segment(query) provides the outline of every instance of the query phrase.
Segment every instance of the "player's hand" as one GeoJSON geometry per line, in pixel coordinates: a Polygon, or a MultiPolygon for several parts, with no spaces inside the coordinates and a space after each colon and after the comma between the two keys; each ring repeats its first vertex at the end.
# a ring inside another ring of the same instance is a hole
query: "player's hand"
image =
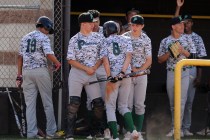
{"type": "Polygon", "coordinates": [[[182,54],[186,57],[189,57],[190,55],[190,54],[186,49],[185,51],[184,47],[179,44],[178,52],[181,54],[182,54]]]}
{"type": "Polygon", "coordinates": [[[116,83],[118,81],[115,77],[109,76],[108,75],[107,80],[113,83],[116,83]]]}
{"type": "Polygon", "coordinates": [[[97,70],[96,66],[93,66],[92,69],[96,71],[97,70]]]}
{"type": "Polygon", "coordinates": [[[193,81],[194,87],[199,87],[201,85],[201,81],[200,78],[195,78],[194,83],[193,81]]]}
{"type": "Polygon", "coordinates": [[[134,67],[132,68],[132,72],[136,72],[142,69],[134,67]]]}
{"type": "Polygon", "coordinates": [[[184,49],[179,43],[178,47],[179,45],[178,51],[180,54],[183,53],[184,49]]]}
{"type": "Polygon", "coordinates": [[[183,6],[184,2],[184,0],[177,0],[177,6],[179,7],[183,6]]]}
{"type": "Polygon", "coordinates": [[[87,67],[86,66],[85,71],[87,74],[88,75],[93,75],[95,73],[95,69],[92,67],[87,67]]]}
{"type": "Polygon", "coordinates": [[[57,63],[53,65],[53,71],[57,71],[59,68],[60,70],[61,64],[62,63],[57,63]]]}
{"type": "Polygon", "coordinates": [[[116,75],[116,77],[120,82],[122,80],[125,74],[122,70],[120,73],[116,75]]]}
{"type": "Polygon", "coordinates": [[[16,78],[16,85],[17,87],[21,87],[23,81],[22,76],[23,75],[18,75],[16,78]]]}

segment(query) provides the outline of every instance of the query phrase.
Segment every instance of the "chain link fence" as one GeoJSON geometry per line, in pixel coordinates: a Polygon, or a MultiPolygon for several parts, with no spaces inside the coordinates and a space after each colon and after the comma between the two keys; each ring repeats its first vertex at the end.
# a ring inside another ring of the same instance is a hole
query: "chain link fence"
{"type": "MultiPolygon", "coordinates": [[[[55,0],[54,3],[54,31],[55,29],[54,38],[54,49],[55,55],[60,62],[62,63],[63,53],[63,36],[62,38],[63,30],[63,9],[62,11],[63,5],[61,4],[63,4],[62,0],[55,0]]],[[[59,87],[60,89],[62,78],[62,66],[58,71],[54,72],[53,77],[53,87],[55,88],[59,87]]]]}
{"type": "MultiPolygon", "coordinates": [[[[35,30],[35,23],[39,17],[44,15],[49,17],[54,20],[56,24],[55,28],[57,33],[55,36],[50,36],[52,42],[52,46],[56,45],[55,49],[55,53],[59,60],[62,61],[60,56],[61,52],[61,28],[62,23],[61,17],[62,5],[61,7],[62,1],[60,0],[56,0],[56,5],[58,9],[54,8],[54,0],[1,0],[0,3],[0,60],[0,87],[15,87],[15,80],[17,72],[17,59],[19,48],[20,41],[23,36],[32,31],[35,30]]],[[[56,72],[54,81],[60,81],[60,71],[56,72]]]]}

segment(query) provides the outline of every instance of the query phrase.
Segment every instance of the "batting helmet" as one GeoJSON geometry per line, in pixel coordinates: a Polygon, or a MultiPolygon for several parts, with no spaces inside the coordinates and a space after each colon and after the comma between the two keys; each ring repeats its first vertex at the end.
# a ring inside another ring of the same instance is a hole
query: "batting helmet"
{"type": "Polygon", "coordinates": [[[118,33],[118,30],[117,23],[113,21],[108,21],[104,23],[103,26],[103,33],[105,37],[108,37],[112,34],[118,33]]]}
{"type": "Polygon", "coordinates": [[[45,16],[43,16],[39,17],[39,19],[37,21],[36,27],[39,28],[37,27],[42,27],[46,29],[48,32],[49,30],[49,34],[53,34],[54,33],[53,24],[53,23],[49,18],[45,16]]]}

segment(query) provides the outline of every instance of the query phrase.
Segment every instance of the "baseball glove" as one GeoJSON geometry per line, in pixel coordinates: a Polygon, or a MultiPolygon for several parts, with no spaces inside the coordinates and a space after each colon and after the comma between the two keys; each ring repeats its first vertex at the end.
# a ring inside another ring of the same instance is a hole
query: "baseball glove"
{"type": "Polygon", "coordinates": [[[180,54],[179,49],[179,45],[180,45],[178,41],[175,42],[169,45],[169,49],[170,53],[171,54],[173,58],[177,58],[180,54]]]}

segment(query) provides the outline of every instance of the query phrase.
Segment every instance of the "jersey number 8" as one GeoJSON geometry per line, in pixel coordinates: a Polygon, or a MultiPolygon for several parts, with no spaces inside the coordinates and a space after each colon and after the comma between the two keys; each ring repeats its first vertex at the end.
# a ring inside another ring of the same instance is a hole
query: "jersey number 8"
{"type": "Polygon", "coordinates": [[[119,43],[113,42],[113,53],[115,56],[120,54],[120,48],[118,44],[119,43]]]}

